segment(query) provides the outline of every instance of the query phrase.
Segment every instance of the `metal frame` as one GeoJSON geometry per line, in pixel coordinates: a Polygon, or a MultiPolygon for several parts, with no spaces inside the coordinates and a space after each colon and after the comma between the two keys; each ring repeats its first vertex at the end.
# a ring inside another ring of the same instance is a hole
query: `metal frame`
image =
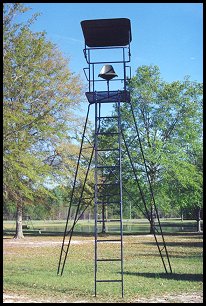
{"type": "Polygon", "coordinates": [[[131,55],[130,50],[130,43],[127,47],[123,46],[94,47],[88,48],[85,41],[84,55],[89,67],[83,69],[89,85],[89,91],[85,93],[89,103],[80,148],[70,202],[59,261],[57,274],[62,275],[69,249],[75,225],[86,209],[94,202],[95,228],[94,237],[95,235],[94,262],[94,285],[95,297],[97,294],[97,283],[110,282],[120,282],[122,297],[124,296],[123,265],[123,217],[122,212],[123,202],[123,193],[127,194],[132,202],[137,202],[123,184],[122,179],[122,161],[126,153],[128,156],[134,176],[134,180],[140,193],[144,208],[144,211],[139,205],[139,203],[135,203],[150,223],[160,256],[166,273],[172,273],[171,264],[160,222],[159,216],[149,175],[136,121],[132,104],[130,100],[130,94],[127,90],[126,85],[126,68],[130,68],[130,78],[131,76],[131,69],[127,64],[130,60],[131,55]],[[145,198],[145,196],[138,178],[135,167],[129,148],[132,142],[128,144],[121,123],[121,103],[128,103],[131,108],[131,113],[136,134],[132,141],[138,139],[141,154],[146,173],[149,189],[150,199],[153,204],[155,210],[157,221],[156,225],[153,224],[151,214],[145,198]],[[123,79],[115,79],[111,81],[123,81],[123,90],[109,91],[108,95],[103,91],[97,91],[95,88],[95,83],[103,80],[99,80],[95,78],[95,64],[116,63],[123,64],[123,79]],[[89,159],[84,181],[81,191],[79,200],[76,206],[76,210],[72,226],[69,227],[69,219],[71,216],[71,208],[73,204],[74,193],[76,188],[77,179],[81,157],[84,157],[82,153],[85,148],[84,143],[85,138],[91,149],[91,155],[89,159]],[[119,186],[118,200],[112,200],[112,194],[108,194],[106,200],[101,194],[99,187],[113,185],[105,181],[100,184],[98,174],[100,169],[107,169],[112,176],[116,179],[115,183],[119,186]],[[107,262],[109,261],[121,261],[121,266],[120,271],[121,275],[121,279],[101,279],[97,277],[99,262],[107,262]],[[104,49],[118,49],[122,48],[122,61],[98,62],[92,61],[90,51],[104,49]],[[99,239],[98,232],[98,223],[115,221],[120,223],[120,239],[99,239]],[[98,258],[98,243],[109,243],[113,241],[120,242],[120,258],[98,258]],[[110,204],[119,205],[120,211],[119,219],[109,220],[98,219],[98,207],[101,205],[112,205],[110,204]],[[89,198],[85,198],[90,202],[85,205],[83,196],[87,179],[91,166],[94,157],[94,194],[89,198]],[[90,142],[86,135],[88,118],[91,104],[95,106],[95,128],[94,143],[90,142]],[[112,118],[117,119],[117,133],[101,132],[101,119],[112,118]],[[98,135],[108,135],[117,134],[117,148],[101,148],[101,142],[98,135]],[[101,108],[105,103],[116,103],[117,109],[117,115],[114,117],[105,117],[101,116],[101,108]],[[102,151],[109,152],[117,151],[118,154],[117,163],[111,166],[107,166],[107,162],[101,154],[102,151]],[[128,49],[128,60],[125,56],[125,49],[128,49]],[[123,144],[125,148],[125,153],[122,149],[123,144]],[[119,170],[117,175],[115,169],[119,170]],[[88,75],[85,73],[88,69],[88,75]]]}
{"type": "Polygon", "coordinates": [[[125,47],[126,46],[110,47],[94,47],[90,48],[86,47],[86,42],[83,51],[88,67],[83,68],[84,73],[88,82],[89,88],[89,92],[93,91],[94,93],[95,89],[95,83],[98,82],[106,82],[103,80],[99,79],[95,79],[95,65],[102,64],[110,64],[108,63],[115,64],[123,64],[123,72],[124,78],[117,78],[111,81],[115,82],[120,81],[121,81],[125,82],[123,87],[126,92],[126,69],[129,68],[129,77],[127,78],[131,78],[131,67],[127,65],[126,64],[130,62],[131,58],[130,45],[125,47]],[[111,61],[93,61],[91,58],[91,50],[96,50],[94,51],[103,50],[111,50],[111,49],[115,50],[120,49],[122,49],[122,60],[116,61],[115,60],[111,61]],[[128,51],[128,59],[126,59],[125,50],[127,49],[128,51]],[[85,71],[88,70],[88,77],[85,71]]]}

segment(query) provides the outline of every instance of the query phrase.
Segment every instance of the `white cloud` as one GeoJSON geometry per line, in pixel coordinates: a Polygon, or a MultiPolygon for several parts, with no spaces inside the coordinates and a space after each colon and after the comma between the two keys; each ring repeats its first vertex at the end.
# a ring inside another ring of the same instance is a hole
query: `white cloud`
{"type": "Polygon", "coordinates": [[[71,42],[75,42],[83,44],[84,42],[83,41],[72,37],[64,36],[56,34],[53,34],[52,36],[61,40],[64,40],[68,42],[70,41],[71,42]]]}

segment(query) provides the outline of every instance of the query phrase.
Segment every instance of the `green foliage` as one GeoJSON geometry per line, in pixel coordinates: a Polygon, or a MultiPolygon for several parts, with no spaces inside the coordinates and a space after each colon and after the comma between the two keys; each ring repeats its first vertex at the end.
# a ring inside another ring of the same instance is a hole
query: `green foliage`
{"type": "MultiPolygon", "coordinates": [[[[143,148],[149,175],[156,196],[159,200],[157,206],[166,211],[171,208],[171,202],[177,210],[182,206],[182,198],[184,198],[185,205],[189,208],[198,205],[202,205],[201,201],[202,193],[202,172],[201,168],[202,146],[202,84],[189,81],[187,76],[184,81],[175,81],[171,83],[167,83],[161,80],[158,66],[142,66],[137,69],[136,74],[128,85],[132,95],[132,102],[143,148]],[[179,187],[182,192],[177,192],[179,187]],[[174,204],[174,198],[176,199],[174,204]]],[[[133,142],[131,149],[136,159],[142,161],[138,147],[138,142],[133,142]]],[[[124,114],[126,119],[124,123],[127,128],[128,117],[129,118],[128,110],[125,106],[124,114]]],[[[136,166],[140,170],[142,166],[136,166]]]]}
{"type": "Polygon", "coordinates": [[[15,23],[15,16],[24,13],[28,10],[23,4],[15,3],[4,4],[4,36],[3,42],[4,82],[3,86],[4,94],[4,116],[3,125],[4,131],[4,191],[5,201],[21,202],[25,204],[37,202],[46,196],[55,197],[51,191],[51,187],[67,180],[73,172],[75,162],[69,157],[76,152],[76,146],[72,142],[72,138],[75,128],[79,128],[80,120],[74,116],[74,110],[78,107],[82,91],[82,84],[79,76],[73,74],[68,67],[69,63],[54,44],[47,40],[45,31],[35,33],[30,30],[30,26],[37,16],[35,15],[24,23],[15,23]],[[62,153],[66,146],[67,153],[62,153]]]}
{"type": "MultiPolygon", "coordinates": [[[[202,83],[190,82],[189,77],[185,77],[184,81],[176,81],[169,83],[162,80],[158,66],[142,66],[137,69],[136,73],[128,83],[128,89],[131,93],[132,102],[135,120],[137,125],[141,145],[140,145],[133,118],[130,105],[128,103],[124,103],[121,109],[122,119],[122,128],[126,141],[136,172],[139,182],[144,194],[147,203],[151,201],[150,191],[148,185],[143,156],[141,152],[141,146],[143,150],[149,178],[153,188],[157,206],[159,210],[164,213],[178,213],[182,207],[189,209],[202,205],[202,92],[202,83]]],[[[123,141],[123,184],[130,192],[134,200],[132,205],[143,209],[143,204],[137,184],[134,184],[135,179],[129,159],[126,153],[126,148],[123,141]]],[[[115,128],[111,123],[109,129],[115,128]]]]}

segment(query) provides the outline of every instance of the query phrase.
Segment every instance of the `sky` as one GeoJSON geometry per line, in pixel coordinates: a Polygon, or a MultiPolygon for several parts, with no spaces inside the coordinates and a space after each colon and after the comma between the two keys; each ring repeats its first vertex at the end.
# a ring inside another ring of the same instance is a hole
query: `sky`
{"type": "MultiPolygon", "coordinates": [[[[132,36],[131,47],[131,76],[135,75],[136,69],[142,65],[159,65],[161,77],[164,81],[169,82],[180,80],[183,81],[185,76],[190,76],[190,81],[203,82],[203,3],[25,3],[26,6],[31,8],[30,11],[20,16],[20,21],[27,20],[33,13],[40,13],[40,15],[31,27],[32,31],[45,31],[49,40],[56,44],[66,58],[70,58],[69,67],[72,72],[80,75],[83,82],[87,83],[83,68],[88,66],[83,53],[84,46],[84,37],[80,23],[84,20],[118,18],[126,18],[130,19],[132,36]]],[[[106,104],[104,115],[108,115],[112,110],[112,106],[106,104]]],[[[91,106],[89,118],[94,119],[94,110],[91,106]]],[[[82,102],[84,106],[82,111],[86,113],[85,101],[88,103],[85,96],[82,102]]]]}
{"type": "Polygon", "coordinates": [[[131,67],[132,75],[134,75],[137,68],[142,65],[159,65],[162,79],[168,82],[179,80],[183,80],[186,75],[190,75],[192,81],[203,82],[203,3],[26,3],[32,9],[30,13],[26,13],[25,17],[32,13],[40,12],[41,14],[32,26],[32,30],[37,31],[46,31],[48,39],[56,44],[66,57],[70,57],[70,68],[74,73],[78,73],[86,80],[82,69],[87,66],[83,53],[84,43],[84,39],[80,23],[82,20],[115,18],[129,18],[131,22],[132,39],[131,46],[131,67]]]}

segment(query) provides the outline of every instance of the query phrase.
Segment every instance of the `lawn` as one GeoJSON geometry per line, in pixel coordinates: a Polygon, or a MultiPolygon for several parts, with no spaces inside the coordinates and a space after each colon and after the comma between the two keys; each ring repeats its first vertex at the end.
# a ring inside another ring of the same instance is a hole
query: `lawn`
{"type": "MultiPolygon", "coordinates": [[[[64,272],[62,276],[57,276],[57,270],[62,240],[61,236],[34,236],[26,235],[24,240],[15,240],[9,235],[4,237],[4,292],[22,295],[32,298],[34,301],[39,299],[48,300],[51,302],[74,302],[78,301],[97,302],[131,302],[136,301],[140,298],[163,297],[171,295],[182,294],[201,293],[203,289],[203,250],[202,246],[203,240],[202,234],[189,232],[185,233],[177,233],[165,235],[165,238],[173,271],[173,274],[165,274],[163,266],[153,236],[149,235],[124,235],[124,299],[121,298],[121,283],[97,283],[97,297],[94,297],[94,239],[91,235],[89,236],[74,235],[65,267],[64,272]]],[[[110,262],[103,266],[100,270],[103,276],[110,279],[119,277],[119,267],[110,262]]],[[[107,254],[114,252],[115,248],[114,243],[105,244],[104,252],[107,254]]]]}
{"type": "MultiPolygon", "coordinates": [[[[22,224],[28,228],[24,230],[24,234],[39,234],[39,230],[41,231],[41,235],[58,235],[62,236],[65,228],[65,220],[24,220],[22,224]]],[[[182,221],[177,218],[172,219],[170,218],[168,219],[161,219],[161,225],[164,233],[183,232],[191,232],[196,231],[196,220],[186,220],[182,221]]],[[[149,233],[149,227],[150,229],[149,221],[145,219],[133,219],[129,220],[124,218],[123,223],[123,229],[125,234],[145,234],[149,233]]],[[[75,226],[75,232],[82,233],[94,233],[94,220],[79,220],[75,226]]],[[[15,232],[15,220],[11,221],[4,221],[3,228],[4,226],[4,234],[11,234],[15,232]]],[[[114,231],[119,231],[119,223],[113,223],[106,225],[108,229],[114,231]]],[[[69,224],[72,225],[72,221],[69,221],[69,224]]],[[[203,220],[202,225],[203,227],[203,220]]]]}

